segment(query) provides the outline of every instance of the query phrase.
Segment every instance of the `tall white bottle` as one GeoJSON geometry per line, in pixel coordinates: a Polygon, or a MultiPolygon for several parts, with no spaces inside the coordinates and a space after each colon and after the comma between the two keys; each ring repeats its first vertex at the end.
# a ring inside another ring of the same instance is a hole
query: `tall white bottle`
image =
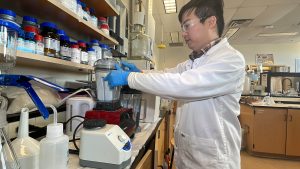
{"type": "Polygon", "coordinates": [[[39,169],[39,150],[40,152],[39,142],[32,138],[28,136],[28,118],[29,112],[28,108],[22,108],[21,112],[19,129],[18,133],[18,137],[13,141],[12,142],[12,146],[13,146],[20,163],[21,169],[39,169]]]}
{"type": "MultiPolygon", "coordinates": [[[[39,163],[40,169],[67,169],[68,167],[68,146],[69,140],[68,136],[64,135],[63,130],[63,124],[61,123],[57,123],[57,113],[58,112],[54,111],[54,123],[47,125],[47,133],[45,138],[40,141],[40,159],[39,163]]],[[[57,109],[53,108],[51,108],[55,110],[57,109]]]]}

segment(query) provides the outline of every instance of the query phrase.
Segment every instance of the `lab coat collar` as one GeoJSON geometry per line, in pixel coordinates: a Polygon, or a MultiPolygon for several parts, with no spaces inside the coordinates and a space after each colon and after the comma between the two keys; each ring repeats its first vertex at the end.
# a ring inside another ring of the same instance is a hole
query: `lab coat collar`
{"type": "Polygon", "coordinates": [[[216,39],[207,44],[204,48],[201,49],[200,53],[196,53],[194,50],[189,56],[189,58],[193,61],[198,58],[199,58],[203,55],[205,55],[209,50],[210,52],[210,49],[219,43],[219,42],[223,39],[219,38],[217,39],[216,39]]]}

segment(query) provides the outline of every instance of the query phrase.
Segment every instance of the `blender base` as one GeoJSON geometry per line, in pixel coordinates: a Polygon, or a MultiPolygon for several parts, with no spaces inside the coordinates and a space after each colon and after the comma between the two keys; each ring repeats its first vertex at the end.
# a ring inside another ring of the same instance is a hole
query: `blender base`
{"type": "Polygon", "coordinates": [[[130,137],[133,137],[136,129],[136,125],[135,122],[132,117],[132,109],[124,108],[121,107],[121,108],[112,111],[108,110],[98,110],[96,109],[88,111],[85,114],[85,118],[88,119],[100,119],[107,120],[105,121],[109,124],[114,124],[119,125],[122,130],[130,137]]]}

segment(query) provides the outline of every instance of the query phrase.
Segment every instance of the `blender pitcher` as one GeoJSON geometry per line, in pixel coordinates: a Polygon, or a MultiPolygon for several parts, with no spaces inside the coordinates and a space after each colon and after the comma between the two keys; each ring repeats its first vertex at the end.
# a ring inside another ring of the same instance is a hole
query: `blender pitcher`
{"type": "Polygon", "coordinates": [[[104,81],[103,78],[112,70],[116,70],[115,65],[117,62],[115,59],[111,58],[103,58],[105,59],[100,59],[96,61],[94,67],[95,67],[96,83],[97,96],[97,100],[101,102],[110,102],[119,101],[120,95],[120,87],[118,87],[110,88],[107,81],[104,81]]]}

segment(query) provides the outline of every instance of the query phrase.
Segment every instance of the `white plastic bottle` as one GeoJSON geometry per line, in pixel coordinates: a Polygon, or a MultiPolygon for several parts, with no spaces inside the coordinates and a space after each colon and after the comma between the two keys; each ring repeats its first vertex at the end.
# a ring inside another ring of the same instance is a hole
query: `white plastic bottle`
{"type": "Polygon", "coordinates": [[[21,169],[39,169],[39,150],[40,152],[39,142],[32,138],[28,136],[28,119],[29,109],[27,108],[22,108],[21,113],[19,129],[18,133],[18,137],[12,142],[12,146],[13,146],[20,163],[21,169]]]}
{"type": "Polygon", "coordinates": [[[63,130],[63,124],[61,123],[57,123],[57,112],[54,112],[54,123],[47,125],[47,133],[45,138],[40,141],[40,159],[39,163],[40,169],[67,169],[68,167],[68,144],[69,140],[68,136],[64,135],[63,130]]]}

